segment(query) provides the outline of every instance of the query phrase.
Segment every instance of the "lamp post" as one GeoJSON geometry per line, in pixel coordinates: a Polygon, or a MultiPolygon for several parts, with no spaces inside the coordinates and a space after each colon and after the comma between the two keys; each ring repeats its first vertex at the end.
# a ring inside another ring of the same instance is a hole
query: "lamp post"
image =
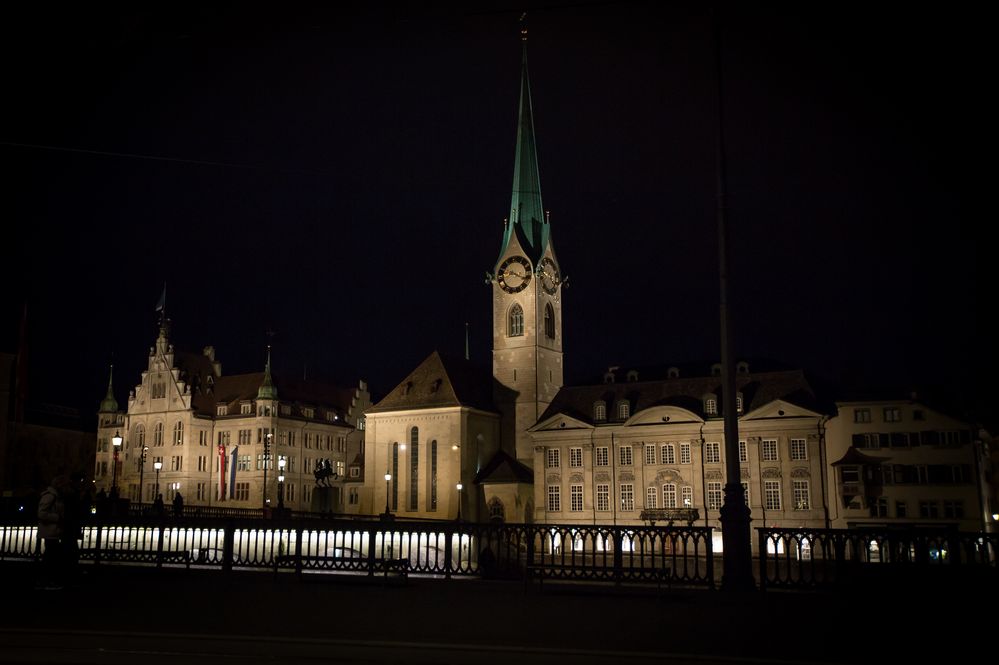
{"type": "Polygon", "coordinates": [[[386,498],[385,515],[387,518],[390,514],[390,509],[389,496],[390,488],[389,488],[392,477],[390,473],[386,471],[384,478],[386,482],[386,498]]]}
{"type": "Polygon", "coordinates": [[[119,456],[119,450],[124,440],[117,429],[115,434],[112,438],[113,450],[113,470],[111,494],[114,499],[118,498],[117,477],[117,471],[119,456]]]}
{"type": "Polygon", "coordinates": [[[262,505],[265,509],[268,503],[267,494],[267,472],[269,464],[270,447],[272,435],[269,431],[264,438],[263,473],[263,492],[262,497],[263,501],[262,505]]]}
{"type": "Polygon", "coordinates": [[[162,467],[162,462],[157,460],[153,464],[156,474],[155,489],[154,496],[154,500],[159,497],[159,474],[162,467]]]}
{"type": "Polygon", "coordinates": [[[279,510],[283,510],[284,506],[284,487],[285,477],[284,473],[286,464],[286,458],[282,456],[278,460],[279,474],[278,479],[279,485],[278,506],[279,510]]]}
{"type": "Polygon", "coordinates": [[[461,522],[461,494],[463,487],[462,483],[458,482],[456,485],[458,495],[457,514],[456,520],[461,522]]]}
{"type": "Polygon", "coordinates": [[[142,498],[144,486],[143,483],[144,471],[144,467],[147,455],[149,449],[148,446],[143,446],[140,456],[139,463],[140,478],[138,499],[140,504],[142,502],[142,498]]]}

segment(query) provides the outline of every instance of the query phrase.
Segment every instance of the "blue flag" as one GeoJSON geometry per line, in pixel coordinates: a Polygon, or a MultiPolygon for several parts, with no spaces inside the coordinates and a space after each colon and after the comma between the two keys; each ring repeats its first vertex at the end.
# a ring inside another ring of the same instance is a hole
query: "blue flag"
{"type": "Polygon", "coordinates": [[[233,448],[231,455],[230,473],[229,492],[229,498],[235,498],[235,485],[236,473],[237,459],[238,445],[233,448]]]}

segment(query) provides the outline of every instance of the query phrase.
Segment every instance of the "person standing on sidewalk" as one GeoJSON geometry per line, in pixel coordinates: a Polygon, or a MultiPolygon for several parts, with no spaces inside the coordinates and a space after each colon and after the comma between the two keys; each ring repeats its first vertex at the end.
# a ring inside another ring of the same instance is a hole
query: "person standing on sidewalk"
{"type": "Polygon", "coordinates": [[[41,495],[37,512],[38,522],[38,538],[43,541],[42,575],[41,588],[48,590],[58,590],[62,588],[63,555],[60,540],[63,536],[65,525],[65,514],[64,493],[69,490],[71,483],[68,475],[62,474],[55,477],[41,495]]]}

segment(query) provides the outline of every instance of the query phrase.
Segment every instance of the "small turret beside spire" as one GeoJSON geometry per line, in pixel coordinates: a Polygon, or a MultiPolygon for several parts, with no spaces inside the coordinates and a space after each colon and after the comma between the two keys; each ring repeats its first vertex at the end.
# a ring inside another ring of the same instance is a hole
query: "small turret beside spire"
{"type": "Polygon", "coordinates": [[[544,253],[549,243],[549,227],[542,202],[537,152],[533,122],[533,113],[527,59],[527,29],[523,26],[520,31],[522,46],[522,71],[514,173],[509,223],[505,224],[503,243],[500,252],[501,259],[509,244],[512,234],[516,233],[519,241],[532,262],[537,262],[544,253]]]}
{"type": "Polygon", "coordinates": [[[258,391],[257,399],[278,400],[278,393],[272,379],[271,372],[270,346],[268,344],[267,351],[267,359],[265,367],[265,373],[263,382],[258,391]]]}
{"type": "Polygon", "coordinates": [[[99,412],[104,413],[116,413],[118,410],[118,404],[114,397],[112,381],[113,381],[113,363],[110,367],[109,379],[106,397],[102,401],[100,405],[99,412]]]}

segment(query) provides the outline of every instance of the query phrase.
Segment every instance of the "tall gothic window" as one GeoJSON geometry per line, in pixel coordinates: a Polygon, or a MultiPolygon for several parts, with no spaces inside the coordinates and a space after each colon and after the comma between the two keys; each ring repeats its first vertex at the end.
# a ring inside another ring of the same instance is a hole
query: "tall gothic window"
{"type": "Polygon", "coordinates": [[[394,482],[392,484],[392,510],[398,510],[398,496],[399,474],[399,443],[395,442],[393,445],[392,458],[392,468],[391,475],[394,482]]]}
{"type": "Polygon", "coordinates": [[[546,337],[555,340],[555,316],[554,311],[550,303],[547,303],[545,309],[545,316],[544,320],[545,332],[546,337]]]}
{"type": "Polygon", "coordinates": [[[178,421],[175,425],[173,429],[173,445],[183,445],[183,421],[178,421]]]}
{"type": "Polygon", "coordinates": [[[418,510],[418,488],[419,444],[419,431],[417,426],[411,427],[410,446],[410,467],[409,490],[409,510],[414,511],[418,510]]]}
{"type": "Polygon", "coordinates": [[[430,444],[430,472],[428,477],[429,487],[429,498],[428,511],[436,511],[438,499],[437,492],[437,440],[432,440],[430,444]]]}
{"type": "Polygon", "coordinates": [[[160,421],[154,425],[154,446],[163,446],[163,425],[160,421]]]}
{"type": "Polygon", "coordinates": [[[515,304],[510,310],[508,326],[508,336],[522,336],[524,333],[524,316],[522,307],[518,304],[515,304]]]}
{"type": "Polygon", "coordinates": [[[141,449],[145,444],[145,428],[141,423],[136,426],[135,432],[133,436],[133,440],[137,446],[141,449]]]}

